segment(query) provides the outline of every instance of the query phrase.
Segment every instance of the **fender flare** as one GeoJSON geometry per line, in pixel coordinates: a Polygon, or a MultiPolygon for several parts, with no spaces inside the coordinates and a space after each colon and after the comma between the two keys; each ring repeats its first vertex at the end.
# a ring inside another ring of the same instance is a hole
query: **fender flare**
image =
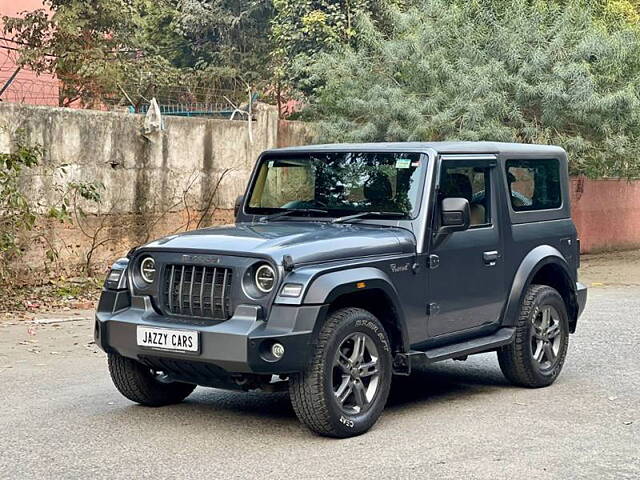
{"type": "Polygon", "coordinates": [[[560,251],[553,247],[548,245],[542,245],[535,248],[528,253],[522,261],[514,277],[505,309],[503,326],[514,326],[517,320],[520,306],[533,279],[540,269],[549,264],[553,264],[559,267],[563,273],[564,280],[568,285],[573,298],[568,299],[567,312],[569,315],[569,322],[573,321],[572,305],[576,303],[576,285],[570,274],[570,270],[567,261],[560,251]]]}
{"type": "Polygon", "coordinates": [[[358,268],[331,272],[316,277],[308,288],[303,300],[303,304],[330,304],[340,296],[351,293],[375,290],[380,290],[387,296],[396,315],[396,325],[401,335],[402,351],[408,351],[409,345],[408,332],[404,310],[398,299],[399,295],[393,283],[386,273],[379,269],[371,267],[362,267],[358,268]],[[360,289],[355,285],[360,282],[364,282],[366,286],[360,289]]]}

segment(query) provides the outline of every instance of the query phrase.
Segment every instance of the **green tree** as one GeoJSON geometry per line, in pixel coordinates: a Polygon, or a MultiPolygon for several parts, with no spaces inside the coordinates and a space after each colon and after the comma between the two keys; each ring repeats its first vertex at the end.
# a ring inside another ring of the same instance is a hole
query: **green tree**
{"type": "Polygon", "coordinates": [[[191,44],[198,57],[196,66],[206,71],[209,75],[224,78],[233,78],[238,77],[251,84],[262,83],[268,78],[268,72],[270,48],[270,22],[273,16],[272,0],[181,0],[178,4],[177,26],[179,31],[191,44]]]}
{"type": "Polygon", "coordinates": [[[482,0],[464,1],[423,0],[405,12],[396,10],[386,31],[381,31],[366,15],[359,18],[359,39],[356,45],[320,55],[306,68],[310,92],[306,117],[317,120],[321,139],[327,141],[489,140],[560,144],[569,151],[572,173],[592,175],[639,175],[640,171],[640,39],[637,28],[622,25],[615,29],[602,28],[592,8],[581,2],[558,3],[521,0],[482,0]]]}
{"type": "Polygon", "coordinates": [[[629,25],[640,25],[640,3],[636,0],[601,0],[600,6],[599,16],[607,25],[616,26],[625,23],[629,25]]]}
{"type": "Polygon", "coordinates": [[[358,16],[367,15],[381,31],[385,30],[389,7],[405,7],[411,0],[273,0],[275,12],[271,25],[272,53],[272,69],[278,84],[291,89],[305,92],[307,85],[306,79],[309,73],[304,67],[307,63],[313,62],[317,54],[351,45],[357,40],[359,32],[358,16]]]}
{"type": "Polygon", "coordinates": [[[77,0],[43,0],[52,15],[41,9],[23,13],[18,17],[2,17],[4,34],[13,37],[21,46],[19,62],[39,73],[52,73],[61,81],[60,106],[66,106],[78,100],[89,106],[104,101],[105,97],[120,91],[120,85],[130,82],[145,86],[171,85],[180,78],[179,68],[184,67],[194,60],[188,41],[178,32],[175,18],[177,13],[175,0],[96,0],[88,2],[77,0]]]}

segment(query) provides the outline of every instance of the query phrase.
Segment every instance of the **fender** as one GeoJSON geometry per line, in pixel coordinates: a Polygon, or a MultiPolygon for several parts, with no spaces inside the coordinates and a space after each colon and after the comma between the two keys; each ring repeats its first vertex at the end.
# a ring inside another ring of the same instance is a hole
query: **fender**
{"type": "Polygon", "coordinates": [[[406,351],[409,347],[409,341],[404,310],[398,300],[399,296],[392,282],[386,273],[376,268],[370,267],[357,268],[332,272],[317,277],[309,287],[303,300],[303,304],[329,304],[342,295],[355,292],[361,292],[369,290],[382,290],[390,300],[397,317],[397,325],[401,333],[403,346],[406,351]],[[364,282],[366,286],[360,289],[355,285],[360,282],[364,282]]]}
{"type": "Polygon", "coordinates": [[[521,303],[536,273],[544,266],[550,264],[554,264],[560,267],[571,290],[573,298],[569,299],[568,312],[571,323],[572,319],[571,305],[575,303],[576,285],[571,276],[568,264],[561,252],[549,245],[542,245],[535,248],[528,253],[522,261],[514,277],[511,288],[502,322],[504,326],[514,326],[516,322],[521,303]]]}

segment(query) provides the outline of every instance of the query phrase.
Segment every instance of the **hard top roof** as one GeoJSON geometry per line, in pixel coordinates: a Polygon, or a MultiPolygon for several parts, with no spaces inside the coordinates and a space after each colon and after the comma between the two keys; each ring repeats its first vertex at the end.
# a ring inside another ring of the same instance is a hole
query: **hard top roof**
{"type": "Polygon", "coordinates": [[[282,148],[269,150],[268,153],[307,152],[358,151],[390,151],[388,152],[411,150],[416,151],[432,149],[441,154],[524,154],[557,155],[562,158],[566,156],[566,152],[561,147],[549,145],[495,142],[474,142],[456,141],[454,142],[394,142],[312,145],[282,148]]]}

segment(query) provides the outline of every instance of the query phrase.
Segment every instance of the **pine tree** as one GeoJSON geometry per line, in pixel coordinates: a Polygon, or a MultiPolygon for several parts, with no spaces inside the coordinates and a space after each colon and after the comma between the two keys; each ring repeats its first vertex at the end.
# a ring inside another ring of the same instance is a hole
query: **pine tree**
{"type": "Polygon", "coordinates": [[[406,11],[395,10],[389,13],[390,23],[382,30],[366,16],[360,16],[358,27],[361,33],[355,46],[348,46],[320,55],[302,67],[309,72],[308,87],[311,91],[306,117],[317,120],[322,141],[336,141],[486,140],[557,144],[569,150],[572,173],[593,176],[640,176],[640,36],[636,27],[627,24],[607,29],[593,9],[582,2],[550,2],[519,0],[476,0],[468,1],[421,0],[406,11]]]}

